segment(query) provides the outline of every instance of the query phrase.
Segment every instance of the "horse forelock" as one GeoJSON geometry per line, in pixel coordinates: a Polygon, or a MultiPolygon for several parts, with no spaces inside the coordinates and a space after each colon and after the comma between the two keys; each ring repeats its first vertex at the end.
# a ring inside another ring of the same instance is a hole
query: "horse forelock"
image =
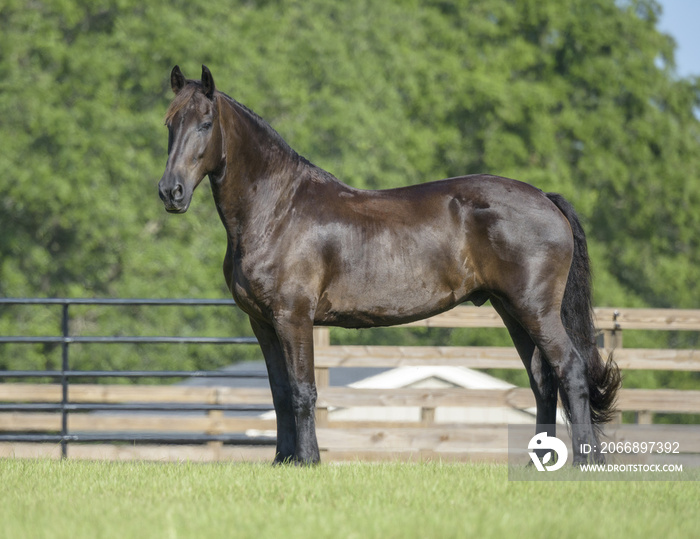
{"type": "Polygon", "coordinates": [[[168,125],[172,122],[173,117],[189,102],[197,91],[201,89],[201,84],[196,81],[188,81],[188,84],[184,86],[180,92],[174,97],[167,110],[165,117],[165,124],[168,125]]]}

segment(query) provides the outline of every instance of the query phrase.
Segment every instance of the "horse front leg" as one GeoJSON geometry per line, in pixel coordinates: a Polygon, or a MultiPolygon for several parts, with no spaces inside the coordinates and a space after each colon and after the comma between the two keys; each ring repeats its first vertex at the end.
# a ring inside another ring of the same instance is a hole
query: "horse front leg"
{"type": "Polygon", "coordinates": [[[250,320],[252,328],[258,340],[265,359],[273,401],[276,413],[277,435],[276,453],[274,463],[283,463],[293,461],[295,457],[296,445],[296,422],[293,407],[292,391],[289,379],[284,353],[282,347],[275,331],[271,325],[259,322],[251,318],[250,320]]]}
{"type": "Polygon", "coordinates": [[[315,406],[317,398],[317,392],[315,382],[313,348],[313,320],[300,320],[275,320],[275,328],[283,350],[291,392],[291,399],[296,428],[296,444],[294,456],[295,462],[301,464],[314,464],[320,462],[320,455],[317,441],[315,425],[315,406]]]}

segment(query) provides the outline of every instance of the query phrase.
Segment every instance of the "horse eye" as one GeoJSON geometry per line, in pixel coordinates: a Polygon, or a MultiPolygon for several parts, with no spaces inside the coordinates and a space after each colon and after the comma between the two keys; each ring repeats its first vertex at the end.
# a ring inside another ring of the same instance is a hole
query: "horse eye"
{"type": "Polygon", "coordinates": [[[205,122],[201,124],[198,129],[200,131],[205,131],[211,128],[212,124],[212,122],[205,122]]]}

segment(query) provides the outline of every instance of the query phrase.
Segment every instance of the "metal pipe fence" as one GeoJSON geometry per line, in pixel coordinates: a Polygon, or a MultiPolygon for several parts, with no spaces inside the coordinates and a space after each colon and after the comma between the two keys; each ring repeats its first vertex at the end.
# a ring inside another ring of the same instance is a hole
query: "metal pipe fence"
{"type": "Polygon", "coordinates": [[[116,442],[125,441],[159,443],[197,443],[218,442],[243,445],[275,445],[275,437],[263,436],[250,437],[243,434],[171,434],[111,433],[102,435],[70,433],[68,429],[68,415],[72,412],[116,411],[121,412],[153,411],[158,412],[207,412],[211,411],[262,412],[273,410],[272,406],[248,404],[138,403],[91,404],[87,403],[72,403],[69,399],[70,380],[77,378],[113,378],[267,378],[266,374],[254,371],[245,371],[230,373],[223,371],[142,371],[70,370],[70,345],[82,343],[115,344],[181,344],[252,345],[258,343],[254,337],[105,336],[74,336],[70,334],[70,307],[74,305],[123,306],[236,306],[235,301],[211,299],[134,299],[112,298],[91,299],[83,298],[0,298],[0,305],[55,305],[61,307],[61,336],[0,336],[0,343],[61,344],[61,370],[0,370],[0,379],[54,378],[61,381],[61,401],[56,403],[16,403],[0,404],[0,412],[61,412],[61,434],[0,434],[0,442],[20,442],[35,443],[39,442],[60,443],[62,456],[66,458],[69,442],[116,442]]]}

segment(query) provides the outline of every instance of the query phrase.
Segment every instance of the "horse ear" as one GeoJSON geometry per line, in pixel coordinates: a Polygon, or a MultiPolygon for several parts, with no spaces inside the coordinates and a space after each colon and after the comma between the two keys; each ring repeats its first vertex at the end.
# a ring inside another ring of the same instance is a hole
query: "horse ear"
{"type": "Polygon", "coordinates": [[[171,81],[171,85],[172,91],[176,94],[178,94],[186,84],[186,80],[180,69],[178,65],[175,65],[171,72],[171,76],[170,77],[171,81]]]}
{"type": "Polygon", "coordinates": [[[212,99],[214,94],[215,88],[213,77],[209,69],[204,65],[202,65],[202,71],[201,80],[203,88],[204,93],[208,99],[212,99]]]}

